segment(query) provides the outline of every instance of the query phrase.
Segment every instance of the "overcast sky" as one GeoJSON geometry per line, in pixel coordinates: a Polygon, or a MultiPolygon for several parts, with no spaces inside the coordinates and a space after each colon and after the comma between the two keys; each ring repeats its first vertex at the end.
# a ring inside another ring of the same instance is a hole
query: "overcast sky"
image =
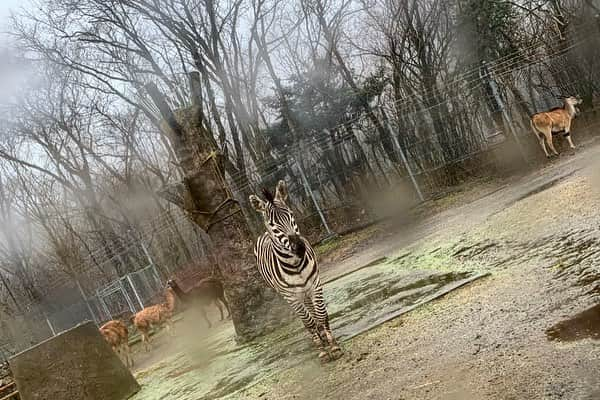
{"type": "Polygon", "coordinates": [[[25,5],[29,1],[17,0],[0,0],[0,31],[3,37],[6,29],[9,15],[11,11],[18,11],[18,9],[25,5]]]}
{"type": "Polygon", "coordinates": [[[11,98],[17,93],[19,93],[20,87],[27,75],[29,71],[25,69],[19,64],[15,64],[13,60],[7,60],[5,51],[8,49],[9,54],[11,45],[6,42],[7,37],[5,33],[7,29],[7,25],[11,10],[18,12],[20,8],[29,2],[29,0],[0,0],[0,52],[3,52],[3,57],[0,61],[0,103],[4,101],[7,97],[11,98]]]}
{"type": "Polygon", "coordinates": [[[3,21],[10,14],[10,10],[18,8],[19,5],[24,3],[26,3],[20,0],[0,0],[0,17],[3,21]]]}

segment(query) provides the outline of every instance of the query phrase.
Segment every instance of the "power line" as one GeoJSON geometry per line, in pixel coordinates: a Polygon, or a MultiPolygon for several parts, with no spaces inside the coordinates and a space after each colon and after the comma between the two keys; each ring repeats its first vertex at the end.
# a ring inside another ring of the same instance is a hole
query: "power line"
{"type": "MultiPolygon", "coordinates": [[[[518,64],[522,64],[522,60],[518,59],[526,52],[534,49],[538,49],[542,46],[547,46],[547,38],[527,47],[509,56],[506,56],[486,65],[492,73],[502,76],[507,72],[512,72],[518,64]]],[[[432,100],[434,96],[417,99],[416,98],[400,99],[388,104],[371,107],[374,111],[385,108],[391,109],[391,107],[398,106],[406,107],[419,103],[423,104],[428,100],[432,100]]],[[[560,49],[552,53],[548,53],[540,60],[531,61],[520,68],[523,68],[538,64],[546,59],[566,52],[590,39],[588,37],[571,45],[564,49],[560,49]]],[[[440,88],[445,89],[451,86],[460,84],[468,86],[476,81],[478,84],[470,89],[473,90],[481,86],[481,80],[479,76],[463,82],[460,77],[440,88]]],[[[272,160],[269,156],[254,162],[251,170],[256,172],[263,168],[268,167],[272,160]]],[[[322,144],[328,141],[329,137],[326,132],[322,132],[319,136],[314,137],[306,144],[309,146],[322,144]]],[[[236,185],[245,180],[245,175],[249,174],[247,168],[246,171],[230,174],[230,178],[236,185]]],[[[327,129],[333,131],[342,128],[363,118],[364,117],[360,115],[352,119],[347,120],[342,123],[327,129]]],[[[413,112],[422,112],[431,109],[447,102],[450,99],[446,98],[441,102],[413,112]]],[[[285,158],[291,156],[293,149],[277,153],[278,158],[285,158]]],[[[459,75],[461,77],[471,75],[475,70],[479,74],[480,68],[478,67],[459,75]]],[[[598,29],[595,25],[589,24],[590,29],[598,29]]],[[[582,35],[586,31],[577,31],[582,35]]],[[[557,33],[556,38],[561,37],[557,33]]]]}
{"type": "MultiPolygon", "coordinates": [[[[574,48],[586,42],[588,39],[583,39],[563,49],[560,49],[552,53],[548,53],[539,59],[531,61],[529,63],[516,68],[522,62],[512,60],[504,61],[501,68],[496,68],[496,77],[502,77],[517,70],[524,69],[541,63],[548,59],[556,56],[565,54],[574,48]]],[[[308,141],[307,146],[318,146],[327,143],[331,138],[324,132],[308,141]]],[[[455,96],[451,97],[447,97],[442,101],[433,105],[408,113],[408,115],[416,113],[423,113],[463,95],[459,93],[455,96]]],[[[328,129],[331,131],[341,128],[365,118],[361,115],[328,129]]],[[[250,171],[254,172],[258,172],[259,168],[265,166],[271,162],[271,158],[265,158],[256,163],[250,171]]],[[[232,182],[237,186],[244,181],[243,173],[229,175],[232,182]]],[[[373,111],[386,108],[389,109],[395,105],[404,103],[405,106],[407,102],[397,101],[390,104],[381,105],[373,107],[373,111]]],[[[277,153],[278,158],[287,158],[293,155],[294,148],[290,148],[282,152],[277,153]]],[[[470,87],[472,92],[483,84],[480,78],[475,78],[468,82],[459,82],[468,85],[477,81],[477,85],[470,87]]],[[[353,137],[353,134],[341,135],[341,144],[347,138],[353,137]]],[[[540,47],[539,43],[529,48],[536,46],[540,47]]],[[[243,188],[248,188],[246,184],[243,188]]],[[[249,173],[247,169],[246,175],[249,173]]],[[[540,43],[545,45],[545,42],[540,43]]]]}

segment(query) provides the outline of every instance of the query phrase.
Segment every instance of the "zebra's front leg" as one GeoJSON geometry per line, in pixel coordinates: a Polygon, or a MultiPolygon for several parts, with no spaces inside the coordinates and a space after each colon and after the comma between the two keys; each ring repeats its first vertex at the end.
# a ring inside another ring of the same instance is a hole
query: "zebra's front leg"
{"type": "Polygon", "coordinates": [[[323,361],[328,359],[329,355],[325,348],[327,342],[321,336],[317,327],[317,323],[316,322],[307,308],[304,303],[296,299],[287,299],[293,309],[302,321],[305,327],[311,335],[313,342],[319,351],[319,359],[323,361]]]}
{"type": "Polygon", "coordinates": [[[312,301],[314,308],[314,315],[319,329],[323,329],[331,354],[331,358],[335,360],[339,358],[343,355],[343,352],[332,333],[330,327],[328,314],[324,299],[321,285],[319,284],[315,290],[313,296],[312,301]]]}

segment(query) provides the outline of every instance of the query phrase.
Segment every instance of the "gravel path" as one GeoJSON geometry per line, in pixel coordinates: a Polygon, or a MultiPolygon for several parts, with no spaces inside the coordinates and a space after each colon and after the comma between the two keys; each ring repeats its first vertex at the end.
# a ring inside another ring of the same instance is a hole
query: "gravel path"
{"type": "Polygon", "coordinates": [[[539,171],[511,181],[479,200],[448,210],[426,221],[410,233],[389,237],[346,262],[325,267],[325,274],[331,277],[383,256],[391,258],[402,256],[402,265],[407,268],[429,268],[451,270],[478,269],[491,275],[420,309],[354,339],[346,345],[346,356],[338,362],[322,366],[309,363],[296,367],[245,392],[241,399],[451,399],[547,399],[600,400],[600,346],[596,340],[550,341],[545,331],[557,323],[596,304],[600,293],[600,183],[599,146],[579,150],[575,156],[565,156],[539,171]]]}

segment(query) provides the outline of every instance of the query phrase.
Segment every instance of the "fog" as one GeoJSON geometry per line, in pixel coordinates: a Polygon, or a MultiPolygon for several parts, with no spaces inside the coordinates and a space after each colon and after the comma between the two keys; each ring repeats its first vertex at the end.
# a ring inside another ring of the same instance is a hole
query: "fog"
{"type": "MultiPolygon", "coordinates": [[[[0,300],[7,310],[15,311],[8,290],[23,304],[45,304],[43,293],[61,290],[63,281],[80,283],[90,293],[139,268],[146,261],[143,244],[167,276],[203,259],[197,250],[201,235],[188,217],[200,214],[190,185],[201,181],[212,158],[201,152],[209,150],[221,156],[216,167],[226,192],[239,202],[252,241],[262,228],[246,198],[281,179],[288,181],[291,205],[306,237],[316,244],[331,233],[357,231],[370,224],[393,219],[399,227],[413,222],[407,217],[418,203],[445,198],[472,182],[543,161],[527,120],[532,111],[556,105],[556,95],[580,93],[585,99],[581,120],[591,125],[600,77],[598,46],[591,44],[598,33],[596,22],[580,16],[590,14],[590,5],[575,0],[557,17],[551,7],[522,8],[508,2],[495,2],[485,9],[475,0],[466,9],[448,1],[269,1],[197,2],[173,0],[157,11],[152,1],[55,0],[37,2],[31,12],[19,14],[0,44],[0,177],[10,188],[2,200],[7,215],[18,215],[19,228],[3,232],[16,243],[3,246],[0,262],[9,284],[0,288],[0,300]],[[163,122],[170,117],[170,112],[199,148],[187,153],[163,122]],[[164,104],[148,95],[152,83],[164,104]],[[191,77],[199,75],[199,88],[191,89],[191,77]],[[489,20],[498,21],[497,29],[487,29],[489,20]],[[186,170],[180,160],[193,157],[186,170]],[[556,18],[569,19],[560,26],[556,18]]],[[[13,0],[0,5],[0,20],[6,22],[11,9],[22,4],[13,0]]]]}

